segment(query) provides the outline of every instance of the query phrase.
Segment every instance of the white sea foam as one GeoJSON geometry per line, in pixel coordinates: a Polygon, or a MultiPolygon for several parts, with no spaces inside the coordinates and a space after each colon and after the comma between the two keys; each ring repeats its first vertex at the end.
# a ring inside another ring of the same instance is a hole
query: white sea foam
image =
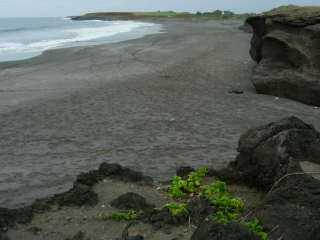
{"type": "Polygon", "coordinates": [[[145,27],[150,27],[155,24],[149,23],[145,23],[130,21],[117,21],[113,22],[106,26],[92,27],[80,28],[68,29],[64,30],[65,36],[60,38],[52,40],[45,40],[34,42],[29,43],[9,42],[0,42],[0,53],[21,52],[28,52],[43,51],[55,48],[66,46],[70,44],[81,42],[85,42],[92,41],[97,39],[109,37],[117,34],[130,32],[138,28],[145,27]]]}

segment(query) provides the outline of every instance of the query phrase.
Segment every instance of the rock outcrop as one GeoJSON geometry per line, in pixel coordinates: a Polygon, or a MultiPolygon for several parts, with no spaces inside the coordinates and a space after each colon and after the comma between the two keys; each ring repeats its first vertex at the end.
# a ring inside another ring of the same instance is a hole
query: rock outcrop
{"type": "Polygon", "coordinates": [[[246,22],[253,27],[253,34],[250,53],[252,57],[258,64],[254,71],[253,78],[253,83],[258,93],[267,94],[293,99],[307,104],[320,106],[320,7],[307,7],[285,6],[257,16],[249,17],[246,22]]]}
{"type": "Polygon", "coordinates": [[[320,165],[320,133],[315,130],[312,126],[307,124],[295,117],[288,117],[276,122],[271,123],[248,131],[240,137],[238,149],[239,153],[235,161],[231,163],[232,167],[243,181],[249,185],[253,186],[263,191],[269,191],[275,182],[285,175],[295,172],[302,172],[301,166],[301,162],[313,162],[320,165]]]}
{"type": "Polygon", "coordinates": [[[255,215],[262,221],[264,226],[267,231],[273,233],[268,237],[272,240],[274,239],[293,240],[310,240],[319,239],[320,233],[320,181],[314,177],[316,175],[320,176],[320,172],[305,172],[301,166],[305,162],[311,162],[316,166],[320,166],[320,133],[316,131],[313,127],[294,117],[290,117],[267,125],[250,130],[241,137],[239,142],[238,155],[235,162],[231,163],[231,167],[236,173],[241,181],[257,188],[265,192],[266,196],[264,203],[256,210],[255,215]]]}

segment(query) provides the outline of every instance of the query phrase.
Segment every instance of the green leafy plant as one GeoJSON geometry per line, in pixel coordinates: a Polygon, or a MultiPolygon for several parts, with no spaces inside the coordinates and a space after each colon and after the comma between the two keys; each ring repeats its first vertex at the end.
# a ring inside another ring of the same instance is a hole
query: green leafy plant
{"type": "Polygon", "coordinates": [[[260,222],[257,218],[255,218],[249,221],[244,223],[244,224],[262,240],[268,240],[268,234],[265,232],[264,231],[262,226],[260,222]]]}
{"type": "Polygon", "coordinates": [[[211,217],[212,220],[218,223],[222,224],[226,224],[230,222],[231,221],[235,221],[239,218],[239,214],[238,213],[234,213],[229,211],[220,211],[222,210],[218,211],[214,214],[211,217]]]}
{"type": "Polygon", "coordinates": [[[186,181],[186,188],[185,190],[190,193],[193,193],[197,191],[203,182],[203,178],[207,175],[208,171],[209,170],[205,167],[202,167],[195,171],[190,173],[186,181]]]}
{"type": "Polygon", "coordinates": [[[178,176],[173,177],[171,184],[169,188],[169,195],[170,195],[175,198],[180,198],[184,196],[188,193],[195,193],[199,190],[204,178],[207,174],[208,173],[208,169],[204,167],[203,167],[189,174],[186,180],[185,180],[178,176]]]}
{"type": "Polygon", "coordinates": [[[186,181],[181,178],[182,177],[176,176],[172,178],[171,185],[169,189],[169,195],[175,198],[180,198],[186,195],[187,194],[183,191],[186,187],[186,181]]]}
{"type": "Polygon", "coordinates": [[[232,197],[228,192],[226,183],[221,181],[216,181],[211,184],[203,187],[202,188],[202,195],[214,206],[217,211],[213,214],[211,218],[215,221],[219,223],[225,224],[231,221],[237,220],[244,209],[244,203],[241,199],[232,197]]]}
{"type": "Polygon", "coordinates": [[[207,198],[210,203],[218,209],[225,211],[223,212],[230,211],[240,213],[243,211],[244,207],[244,203],[241,199],[232,197],[228,192],[226,183],[221,181],[216,181],[211,184],[203,187],[202,194],[205,198],[207,198]]]}
{"type": "Polygon", "coordinates": [[[170,204],[166,204],[165,207],[169,209],[170,213],[174,216],[188,215],[188,213],[187,204],[183,203],[168,203],[170,204]]]}
{"type": "Polygon", "coordinates": [[[209,198],[210,203],[218,209],[226,211],[228,211],[240,213],[242,212],[244,208],[244,204],[242,200],[238,198],[234,198],[228,195],[220,195],[213,197],[210,200],[209,198]]]}
{"type": "Polygon", "coordinates": [[[218,194],[225,194],[227,191],[227,186],[225,182],[219,181],[218,180],[208,185],[204,186],[202,189],[202,193],[205,197],[209,199],[217,195],[218,194]]]}
{"type": "Polygon", "coordinates": [[[102,220],[106,220],[123,221],[129,221],[134,220],[138,218],[138,213],[136,211],[132,210],[127,210],[129,211],[125,211],[115,212],[110,215],[107,215],[101,214],[97,217],[102,220]]]}

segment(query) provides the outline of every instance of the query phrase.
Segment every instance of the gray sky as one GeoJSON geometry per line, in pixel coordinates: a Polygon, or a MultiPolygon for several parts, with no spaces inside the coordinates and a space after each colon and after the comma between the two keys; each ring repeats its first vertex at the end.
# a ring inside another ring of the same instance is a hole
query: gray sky
{"type": "Polygon", "coordinates": [[[237,12],[260,12],[281,5],[295,4],[300,5],[320,5],[320,0],[0,0],[0,17],[22,17],[57,16],[64,16],[77,15],[83,13],[95,11],[141,11],[146,10],[150,11],[155,10],[197,11],[205,11],[217,9],[230,10],[237,12]]]}

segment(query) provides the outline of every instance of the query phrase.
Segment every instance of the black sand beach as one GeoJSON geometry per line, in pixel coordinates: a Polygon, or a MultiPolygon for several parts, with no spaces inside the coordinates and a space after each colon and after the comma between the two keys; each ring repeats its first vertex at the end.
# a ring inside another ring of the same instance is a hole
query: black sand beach
{"type": "Polygon", "coordinates": [[[80,172],[95,168],[102,162],[114,162],[142,171],[158,180],[166,180],[173,175],[176,166],[187,165],[198,166],[207,165],[217,168],[225,167],[236,155],[236,149],[239,136],[249,128],[270,122],[292,114],[320,129],[320,109],[291,100],[256,94],[250,80],[254,64],[249,55],[250,35],[237,29],[242,22],[230,21],[221,22],[207,21],[163,21],[164,32],[139,39],[118,43],[87,47],[80,47],[50,51],[33,59],[12,63],[4,63],[0,65],[0,137],[0,207],[13,207],[29,203],[38,198],[43,197],[69,189],[75,176],[80,172]],[[243,94],[228,93],[231,90],[242,90],[243,94]]]}

